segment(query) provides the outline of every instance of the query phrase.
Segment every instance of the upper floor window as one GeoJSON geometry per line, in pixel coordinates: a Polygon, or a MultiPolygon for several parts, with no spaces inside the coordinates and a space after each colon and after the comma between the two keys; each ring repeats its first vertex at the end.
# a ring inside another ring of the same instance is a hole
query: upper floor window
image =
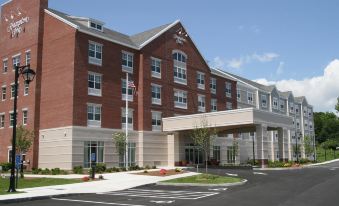
{"type": "Polygon", "coordinates": [[[187,93],[186,91],[176,90],[174,92],[174,106],[178,108],[187,109],[187,93]]]}
{"type": "Polygon", "coordinates": [[[0,128],[4,128],[5,126],[5,114],[3,113],[1,114],[0,115],[0,128]]]}
{"type": "Polygon", "coordinates": [[[102,64],[102,48],[103,48],[102,44],[97,43],[89,41],[89,63],[101,66],[102,64]]]}
{"type": "Polygon", "coordinates": [[[305,109],[303,109],[303,113],[306,118],[307,114],[307,108],[305,109]]]}
{"type": "Polygon", "coordinates": [[[280,100],[280,110],[283,111],[285,107],[285,102],[282,100],[280,100]]]}
{"type": "Polygon", "coordinates": [[[249,104],[253,104],[254,103],[253,98],[253,93],[251,92],[247,92],[247,99],[249,104]]]}
{"type": "MultiPolygon", "coordinates": [[[[11,85],[11,98],[14,98],[15,94],[15,86],[13,82],[11,85]]],[[[18,83],[17,88],[17,92],[16,90],[17,94],[17,98],[18,97],[19,85],[18,83]]]]}
{"type": "Polygon", "coordinates": [[[102,32],[103,30],[103,25],[98,23],[93,22],[89,22],[90,27],[94,29],[102,32]]]}
{"type": "Polygon", "coordinates": [[[26,65],[29,65],[31,62],[31,52],[30,51],[26,51],[26,63],[25,61],[26,65]]]}
{"type": "Polygon", "coordinates": [[[312,109],[310,108],[309,107],[308,112],[309,117],[312,117],[312,109]]]}
{"type": "Polygon", "coordinates": [[[27,96],[29,93],[29,84],[26,82],[24,82],[24,96],[27,96]]]}
{"type": "Polygon", "coordinates": [[[261,104],[263,108],[266,108],[267,106],[267,96],[265,95],[261,95],[261,104]]]}
{"type": "Polygon", "coordinates": [[[216,112],[217,110],[217,99],[211,99],[211,112],[216,112]]]}
{"type": "Polygon", "coordinates": [[[101,105],[96,104],[92,104],[91,103],[87,104],[87,124],[88,126],[97,127],[101,127],[101,108],[102,110],[101,105]]]}
{"type": "Polygon", "coordinates": [[[217,82],[216,78],[210,78],[210,89],[211,93],[216,94],[216,86],[217,82]]]}
{"type": "Polygon", "coordinates": [[[2,94],[1,95],[2,101],[5,101],[6,99],[6,86],[2,86],[1,91],[2,89],[2,94]]]}
{"type": "Polygon", "coordinates": [[[131,53],[123,51],[122,54],[122,63],[123,71],[131,73],[133,73],[133,56],[135,56],[131,53]]]}
{"type": "Polygon", "coordinates": [[[197,72],[197,86],[199,89],[203,89],[204,91],[205,87],[205,74],[201,72],[197,72]]]}
{"type": "Polygon", "coordinates": [[[237,100],[240,101],[241,99],[241,92],[238,88],[237,90],[237,100]]]}
{"type": "Polygon", "coordinates": [[[176,83],[187,84],[187,79],[186,68],[182,68],[175,66],[174,67],[174,80],[176,83]]]}
{"type": "Polygon", "coordinates": [[[22,118],[22,123],[23,125],[27,125],[28,121],[28,111],[27,110],[23,110],[22,112],[22,116],[23,120],[22,118]]]}
{"type": "Polygon", "coordinates": [[[126,116],[127,118],[127,126],[128,130],[133,130],[133,114],[134,110],[132,109],[128,109],[128,114],[126,114],[126,108],[122,108],[121,118],[122,128],[123,129],[127,128],[126,127],[126,116]]]}
{"type": "Polygon", "coordinates": [[[295,111],[298,115],[299,111],[299,105],[295,105],[295,111]]]}
{"type": "MultiPolygon", "coordinates": [[[[126,89],[127,91],[126,79],[122,79],[122,100],[126,100],[126,89]]],[[[133,88],[129,86],[128,87],[128,93],[127,95],[128,101],[133,101],[133,88]]],[[[131,80],[129,84],[132,82],[131,80]]]]}
{"type": "Polygon", "coordinates": [[[273,98],[273,107],[274,109],[278,109],[278,98],[274,97],[273,98]]]}
{"type": "Polygon", "coordinates": [[[232,110],[233,109],[233,105],[232,102],[226,102],[226,110],[232,110]]]}
{"type": "Polygon", "coordinates": [[[101,96],[102,94],[101,83],[102,85],[102,75],[97,73],[89,72],[88,75],[88,95],[101,96]]]}
{"type": "Polygon", "coordinates": [[[225,87],[226,97],[231,97],[232,91],[232,84],[228,82],[227,81],[225,85],[226,89],[225,87]]]}
{"type": "Polygon", "coordinates": [[[3,73],[7,73],[8,69],[8,59],[4,59],[3,62],[3,64],[2,67],[3,65],[2,70],[3,73]]]}
{"type": "Polygon", "coordinates": [[[10,112],[9,119],[10,125],[8,126],[13,127],[14,123],[14,113],[12,112],[10,112]]]}
{"type": "Polygon", "coordinates": [[[152,111],[152,131],[161,131],[161,124],[162,120],[161,119],[162,113],[160,112],[152,111]]]}
{"type": "Polygon", "coordinates": [[[176,52],[174,53],[173,54],[173,60],[175,60],[181,62],[186,63],[187,57],[186,55],[180,52],[176,52]]]}
{"type": "Polygon", "coordinates": [[[161,60],[159,59],[153,58],[152,56],[151,61],[151,67],[152,77],[161,78],[161,60]]]}
{"type": "Polygon", "coordinates": [[[294,113],[294,103],[292,101],[290,104],[290,113],[294,113]]]}
{"type": "Polygon", "coordinates": [[[201,112],[205,112],[206,111],[205,104],[205,96],[203,95],[198,95],[198,111],[201,112]]]}
{"type": "Polygon", "coordinates": [[[152,84],[152,104],[162,105],[161,104],[161,86],[154,84],[152,84]]]}
{"type": "Polygon", "coordinates": [[[296,125],[299,130],[300,128],[300,120],[298,119],[296,119],[296,125]]]}
{"type": "Polygon", "coordinates": [[[12,60],[13,66],[13,70],[14,70],[16,66],[20,66],[20,55],[17,55],[13,57],[12,60]]]}

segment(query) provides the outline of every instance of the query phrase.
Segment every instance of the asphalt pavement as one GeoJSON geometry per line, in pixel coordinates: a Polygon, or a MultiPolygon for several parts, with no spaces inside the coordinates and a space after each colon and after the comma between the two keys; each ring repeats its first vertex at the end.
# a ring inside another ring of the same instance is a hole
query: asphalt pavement
{"type": "Polygon", "coordinates": [[[293,170],[269,171],[209,169],[210,173],[228,176],[236,176],[244,178],[248,180],[246,184],[241,186],[227,187],[200,187],[178,186],[169,186],[147,185],[126,190],[94,194],[79,195],[46,199],[12,204],[8,205],[23,206],[60,206],[81,206],[104,205],[141,206],[170,205],[176,206],[180,205],[195,206],[212,206],[216,205],[247,206],[329,206],[339,206],[339,162],[329,164],[315,167],[293,170]]]}

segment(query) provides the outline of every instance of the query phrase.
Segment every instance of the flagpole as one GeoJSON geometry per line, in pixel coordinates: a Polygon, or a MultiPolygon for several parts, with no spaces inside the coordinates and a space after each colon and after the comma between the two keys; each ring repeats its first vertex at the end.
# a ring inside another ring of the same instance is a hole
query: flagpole
{"type": "Polygon", "coordinates": [[[126,72],[126,92],[125,101],[126,99],[125,104],[126,104],[125,113],[125,132],[126,140],[125,157],[125,167],[127,171],[128,168],[128,159],[129,161],[128,156],[128,97],[129,85],[129,81],[128,72],[126,72]]]}

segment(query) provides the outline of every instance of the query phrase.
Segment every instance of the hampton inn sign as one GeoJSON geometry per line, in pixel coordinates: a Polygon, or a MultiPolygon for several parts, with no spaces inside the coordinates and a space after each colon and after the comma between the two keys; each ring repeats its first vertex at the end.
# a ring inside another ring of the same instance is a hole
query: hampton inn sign
{"type": "Polygon", "coordinates": [[[18,12],[11,12],[10,16],[8,19],[5,15],[5,21],[8,22],[9,22],[9,26],[7,28],[7,32],[9,32],[11,36],[11,38],[18,37],[19,34],[23,32],[25,32],[25,24],[27,24],[28,23],[30,19],[28,16],[23,17],[19,17],[23,14],[22,13],[18,8],[17,11],[18,12]],[[21,19],[17,20],[19,19],[15,19],[15,15],[21,19]]]}

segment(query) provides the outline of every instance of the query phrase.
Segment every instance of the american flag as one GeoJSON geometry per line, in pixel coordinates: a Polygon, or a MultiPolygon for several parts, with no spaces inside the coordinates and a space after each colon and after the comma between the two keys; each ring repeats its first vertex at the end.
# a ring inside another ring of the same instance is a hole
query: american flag
{"type": "Polygon", "coordinates": [[[129,89],[130,88],[134,88],[135,90],[136,87],[134,83],[134,81],[129,81],[128,84],[129,89]]]}

